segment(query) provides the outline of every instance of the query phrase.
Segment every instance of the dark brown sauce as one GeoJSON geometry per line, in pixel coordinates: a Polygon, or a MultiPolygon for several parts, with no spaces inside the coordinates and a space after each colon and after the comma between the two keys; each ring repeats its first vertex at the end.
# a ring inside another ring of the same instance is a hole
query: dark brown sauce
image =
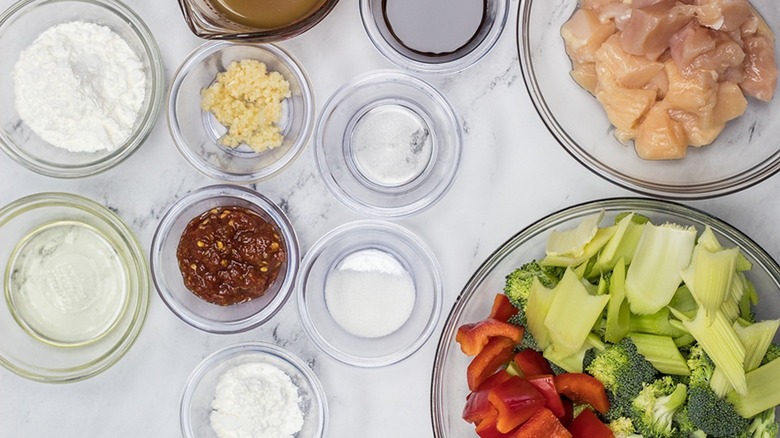
{"type": "Polygon", "coordinates": [[[395,40],[406,49],[413,53],[427,57],[436,57],[449,56],[465,49],[471,49],[475,40],[479,37],[480,29],[486,21],[487,7],[487,0],[382,0],[382,12],[386,26],[395,40]]]}
{"type": "Polygon", "coordinates": [[[210,0],[213,6],[230,20],[236,23],[263,30],[277,29],[299,21],[310,15],[323,4],[326,0],[210,0]]]}
{"type": "Polygon", "coordinates": [[[251,210],[240,207],[219,207],[208,211],[190,221],[181,236],[177,250],[177,257],[185,286],[197,296],[209,302],[220,305],[231,305],[257,298],[265,294],[273,284],[286,260],[286,247],[276,227],[251,210]]]}

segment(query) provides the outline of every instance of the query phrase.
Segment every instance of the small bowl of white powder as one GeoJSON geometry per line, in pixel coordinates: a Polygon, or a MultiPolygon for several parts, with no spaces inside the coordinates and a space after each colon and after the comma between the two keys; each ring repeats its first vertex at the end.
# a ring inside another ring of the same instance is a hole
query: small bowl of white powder
{"type": "Polygon", "coordinates": [[[180,415],[183,437],[190,438],[285,437],[308,438],[318,438],[326,435],[328,415],[327,401],[318,378],[305,362],[290,352],[271,344],[255,342],[236,344],[218,351],[203,360],[191,374],[186,383],[181,402],[180,415]]]}
{"type": "Polygon", "coordinates": [[[15,4],[0,15],[0,75],[0,100],[6,103],[0,115],[0,148],[13,159],[29,169],[44,175],[65,178],[83,177],[104,171],[120,163],[134,152],[146,139],[157,119],[163,96],[163,65],[155,39],[140,17],[124,4],[113,0],[24,0],[15,4]]]}
{"type": "Polygon", "coordinates": [[[409,230],[393,223],[374,220],[362,220],[343,225],[329,232],[313,245],[304,259],[297,287],[299,317],[306,332],[319,348],[333,358],[347,364],[362,367],[381,367],[399,362],[416,352],[429,338],[440,316],[442,296],[442,282],[439,265],[433,253],[423,241],[409,230]]]}

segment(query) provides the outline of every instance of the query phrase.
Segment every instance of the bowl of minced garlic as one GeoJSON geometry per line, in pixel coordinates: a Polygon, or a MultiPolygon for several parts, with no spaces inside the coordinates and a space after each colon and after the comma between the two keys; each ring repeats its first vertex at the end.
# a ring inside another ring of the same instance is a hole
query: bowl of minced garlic
{"type": "Polygon", "coordinates": [[[238,44],[219,42],[209,42],[196,49],[184,62],[175,75],[169,94],[167,117],[171,134],[178,149],[186,160],[199,171],[218,180],[240,183],[249,183],[267,179],[281,171],[295,159],[307,144],[314,122],[314,103],[309,79],[298,62],[282,49],[274,45],[238,44]]]}

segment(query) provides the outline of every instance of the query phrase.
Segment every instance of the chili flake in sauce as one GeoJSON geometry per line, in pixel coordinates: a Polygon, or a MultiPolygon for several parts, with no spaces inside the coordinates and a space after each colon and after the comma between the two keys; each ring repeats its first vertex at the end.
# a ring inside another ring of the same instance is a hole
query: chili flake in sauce
{"type": "Polygon", "coordinates": [[[276,227],[258,214],[244,207],[218,207],[205,212],[188,223],[181,237],[177,250],[177,257],[185,286],[197,296],[209,302],[220,305],[231,305],[257,298],[266,293],[273,284],[286,260],[285,246],[276,227]]]}

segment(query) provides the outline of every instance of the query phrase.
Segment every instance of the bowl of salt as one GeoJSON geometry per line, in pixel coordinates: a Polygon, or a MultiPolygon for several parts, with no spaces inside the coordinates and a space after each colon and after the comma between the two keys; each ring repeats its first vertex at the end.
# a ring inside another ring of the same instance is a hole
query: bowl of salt
{"type": "Polygon", "coordinates": [[[396,224],[377,220],[362,220],[343,225],[332,230],[315,243],[304,258],[302,272],[297,288],[299,316],[307,335],[324,352],[340,362],[359,367],[380,367],[400,362],[415,353],[430,337],[440,317],[442,297],[442,278],[437,260],[425,243],[409,230],[396,224]]]}

